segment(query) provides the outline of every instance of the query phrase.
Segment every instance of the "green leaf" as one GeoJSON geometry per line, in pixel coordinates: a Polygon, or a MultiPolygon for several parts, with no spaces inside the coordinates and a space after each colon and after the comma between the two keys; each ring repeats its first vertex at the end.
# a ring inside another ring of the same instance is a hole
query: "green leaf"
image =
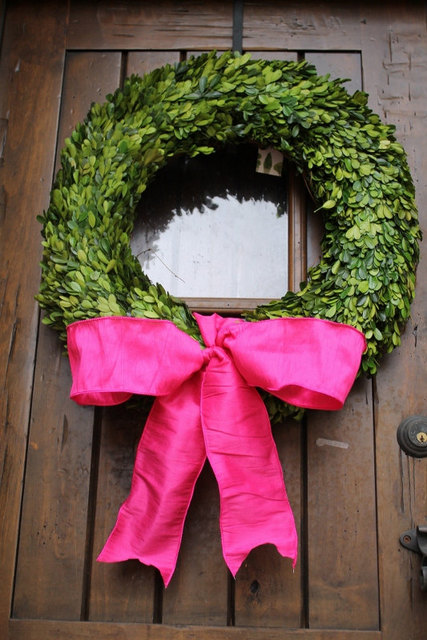
{"type": "Polygon", "coordinates": [[[119,144],[119,146],[118,148],[120,153],[125,154],[127,153],[128,149],[128,144],[126,140],[122,140],[119,144]]]}
{"type": "Polygon", "coordinates": [[[336,201],[331,199],[323,203],[322,207],[320,208],[326,209],[330,209],[336,206],[336,201]]]}
{"type": "Polygon", "coordinates": [[[96,218],[93,212],[89,210],[88,215],[88,220],[89,224],[92,229],[96,226],[96,218]]]}

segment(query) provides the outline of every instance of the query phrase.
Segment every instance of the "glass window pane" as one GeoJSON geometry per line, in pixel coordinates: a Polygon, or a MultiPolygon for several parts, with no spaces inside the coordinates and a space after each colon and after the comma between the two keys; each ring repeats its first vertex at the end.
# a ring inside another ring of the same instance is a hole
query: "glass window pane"
{"type": "Polygon", "coordinates": [[[283,178],[255,173],[257,150],[253,145],[242,145],[207,156],[201,156],[191,159],[176,159],[160,172],[141,200],[132,241],[132,250],[138,257],[143,269],[153,282],[161,282],[172,294],[182,297],[271,298],[280,297],[287,290],[288,268],[288,227],[285,182],[283,178]]]}

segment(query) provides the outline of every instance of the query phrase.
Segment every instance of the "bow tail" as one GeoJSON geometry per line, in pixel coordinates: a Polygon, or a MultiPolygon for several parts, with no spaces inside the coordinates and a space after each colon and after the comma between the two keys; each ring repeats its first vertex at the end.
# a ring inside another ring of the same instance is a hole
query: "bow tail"
{"type": "Polygon", "coordinates": [[[298,542],[293,514],[287,496],[283,476],[283,472],[273,438],[267,412],[258,392],[244,381],[229,359],[211,367],[205,373],[202,385],[202,423],[207,455],[218,482],[220,494],[220,525],[224,558],[231,572],[235,575],[249,552],[257,546],[268,543],[274,544],[282,556],[291,558],[295,567],[298,542]],[[228,383],[224,370],[228,368],[228,383]]]}
{"type": "Polygon", "coordinates": [[[116,524],[97,561],[114,562],[130,559],[137,559],[144,563],[158,568],[167,587],[175,568],[185,519],[197,479],[203,467],[206,456],[200,421],[200,374],[195,374],[176,391],[166,396],[156,398],[143,432],[137,451],[130,494],[120,509],[116,524]]]}

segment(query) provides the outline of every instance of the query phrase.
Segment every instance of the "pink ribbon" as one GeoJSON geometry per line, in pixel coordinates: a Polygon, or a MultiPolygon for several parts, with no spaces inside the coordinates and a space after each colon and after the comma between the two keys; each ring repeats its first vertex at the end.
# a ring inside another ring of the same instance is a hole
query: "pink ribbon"
{"type": "Polygon", "coordinates": [[[120,509],[117,522],[98,559],[105,562],[116,562],[134,558],[158,568],[167,587],[175,568],[185,519],[196,482],[207,456],[217,479],[220,496],[220,526],[224,559],[234,576],[252,548],[267,543],[274,544],[280,554],[297,562],[297,534],[283,479],[283,473],[273,439],[266,409],[255,387],[260,387],[293,405],[308,408],[334,410],[341,408],[355,378],[366,343],[362,334],[350,326],[312,318],[283,318],[252,323],[214,315],[208,317],[194,314],[207,349],[168,321],[123,317],[105,317],[76,322],[68,327],[68,349],[73,378],[71,397],[80,404],[112,405],[123,402],[135,393],[157,396],[144,429],[137,452],[130,494],[120,509]]]}

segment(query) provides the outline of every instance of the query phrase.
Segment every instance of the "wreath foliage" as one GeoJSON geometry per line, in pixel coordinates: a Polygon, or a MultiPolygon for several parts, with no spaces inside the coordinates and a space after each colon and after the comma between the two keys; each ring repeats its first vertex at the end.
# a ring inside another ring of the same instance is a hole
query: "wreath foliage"
{"type": "Polygon", "coordinates": [[[315,68],[304,62],[251,60],[249,54],[225,53],[218,58],[214,52],[173,65],[167,65],[141,77],[133,76],[103,104],[93,104],[85,121],[76,127],[61,153],[61,168],[56,177],[48,209],[41,217],[43,241],[42,282],[37,299],[46,312],[43,322],[56,328],[64,339],[66,326],[73,321],[103,315],[128,315],[172,320],[179,328],[201,341],[196,324],[185,303],[168,294],[160,284],[152,284],[131,252],[130,241],[137,202],[158,169],[176,155],[210,154],[225,144],[251,142],[281,150],[303,175],[326,221],[321,261],[311,269],[300,290],[247,313],[246,320],[294,316],[320,317],[349,324],[363,331],[369,345],[361,363],[364,371],[375,374],[379,355],[400,344],[400,331],[408,316],[414,289],[420,237],[413,186],[404,151],[393,135],[394,126],[382,123],[367,105],[367,95],[359,91],[350,96],[339,81],[317,75],[315,68]]]}

